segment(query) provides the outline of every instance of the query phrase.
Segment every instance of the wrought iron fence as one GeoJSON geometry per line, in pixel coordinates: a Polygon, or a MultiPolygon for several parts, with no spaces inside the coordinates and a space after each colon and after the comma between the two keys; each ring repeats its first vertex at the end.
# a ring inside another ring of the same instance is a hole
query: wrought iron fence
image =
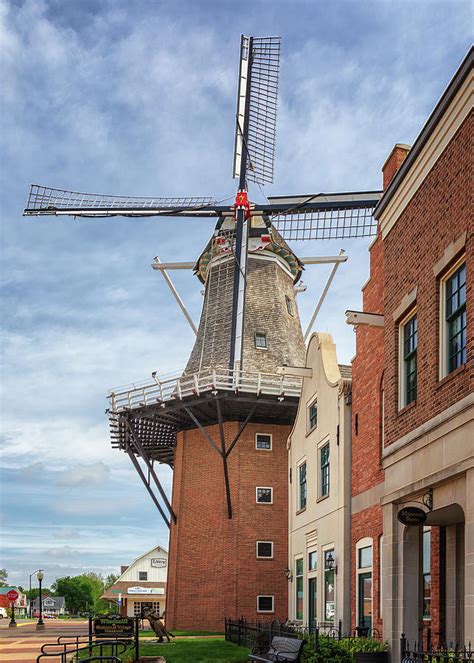
{"type": "Polygon", "coordinates": [[[277,620],[266,622],[250,622],[242,618],[234,620],[225,618],[225,639],[241,646],[245,646],[251,649],[258,647],[264,648],[269,646],[272,640],[276,636],[305,639],[311,642],[316,652],[319,648],[321,638],[327,638],[338,641],[363,637],[369,637],[373,639],[381,640],[381,633],[376,629],[371,629],[362,624],[348,632],[344,632],[341,619],[336,624],[329,622],[314,623],[310,626],[304,626],[298,623],[290,622],[281,623],[277,620]]]}
{"type": "Polygon", "coordinates": [[[430,640],[426,641],[423,639],[418,642],[414,640],[411,644],[403,633],[400,640],[400,657],[401,663],[411,663],[415,662],[422,663],[474,663],[474,651],[470,642],[466,645],[459,645],[459,643],[441,644],[433,645],[430,640]]]}

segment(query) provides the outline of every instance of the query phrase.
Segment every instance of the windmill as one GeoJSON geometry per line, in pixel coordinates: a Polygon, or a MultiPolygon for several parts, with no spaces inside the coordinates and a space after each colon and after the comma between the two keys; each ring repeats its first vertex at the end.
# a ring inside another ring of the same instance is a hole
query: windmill
{"type": "MultiPolygon", "coordinates": [[[[273,182],[280,53],[280,37],[241,37],[234,150],[233,175],[239,182],[234,203],[229,205],[210,197],[150,198],[88,194],[31,185],[25,216],[64,215],[79,217],[201,217],[217,221],[211,238],[195,263],[163,263],[156,257],[153,267],[162,273],[197,338],[185,370],[166,380],[153,373],[151,379],[109,392],[112,445],[126,452],[171,532],[167,611],[170,627],[221,628],[223,616],[255,616],[262,611],[286,617],[286,579],[285,506],[287,485],[285,441],[296,414],[304,370],[305,348],[296,299],[297,285],[305,265],[330,261],[334,265],[322,296],[326,293],[337,268],[347,257],[298,258],[286,241],[358,238],[376,234],[376,224],[371,213],[382,195],[379,191],[270,197],[263,205],[249,202],[248,182],[261,186],[273,182]],[[205,286],[200,324],[195,326],[168,274],[169,269],[192,269],[205,286]],[[242,589],[235,577],[254,568],[255,584],[260,582],[253,563],[255,536],[272,545],[271,570],[257,592],[257,608],[248,606],[248,589],[242,589]],[[197,618],[189,593],[197,560],[205,560],[205,573],[213,574],[216,554],[222,577],[215,597],[207,601],[204,612],[197,618]],[[155,462],[168,464],[174,469],[172,502],[168,499],[154,468],[155,462]],[[258,610],[258,601],[273,596],[272,610],[258,610]],[[247,550],[245,561],[234,556],[238,540],[247,550]],[[183,540],[194,541],[190,558],[183,553],[183,540]],[[224,480],[217,480],[217,463],[221,466],[224,480]],[[252,494],[247,501],[240,496],[247,491],[252,494]],[[256,524],[249,535],[249,518],[256,524]],[[268,585],[278,588],[269,595],[268,585]]],[[[319,301],[305,336],[309,333],[323,299],[319,301]]]]}

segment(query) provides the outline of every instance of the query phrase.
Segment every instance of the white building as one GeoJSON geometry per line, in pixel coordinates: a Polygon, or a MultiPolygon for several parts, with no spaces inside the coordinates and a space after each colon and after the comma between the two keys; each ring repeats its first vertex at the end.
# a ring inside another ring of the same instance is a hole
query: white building
{"type": "Polygon", "coordinates": [[[288,440],[290,481],[289,488],[289,618],[305,625],[315,623],[338,623],[340,618],[345,629],[350,629],[350,497],[351,411],[351,367],[338,365],[335,346],[330,334],[314,333],[307,348],[306,367],[312,373],[304,378],[301,398],[294,426],[288,440]]]}
{"type": "Polygon", "coordinates": [[[121,566],[121,574],[116,583],[106,590],[102,596],[103,599],[119,603],[121,616],[140,616],[145,607],[153,608],[161,614],[165,611],[166,603],[166,589],[168,558],[168,553],[162,546],[157,546],[140,556],[129,566],[121,566]]]}

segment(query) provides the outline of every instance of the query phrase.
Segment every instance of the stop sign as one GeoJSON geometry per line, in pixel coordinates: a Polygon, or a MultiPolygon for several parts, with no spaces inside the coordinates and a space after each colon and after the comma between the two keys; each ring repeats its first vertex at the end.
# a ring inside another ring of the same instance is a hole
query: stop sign
{"type": "Polygon", "coordinates": [[[18,599],[19,595],[19,594],[16,590],[12,589],[13,590],[9,590],[6,595],[8,600],[11,602],[14,602],[18,599]]]}

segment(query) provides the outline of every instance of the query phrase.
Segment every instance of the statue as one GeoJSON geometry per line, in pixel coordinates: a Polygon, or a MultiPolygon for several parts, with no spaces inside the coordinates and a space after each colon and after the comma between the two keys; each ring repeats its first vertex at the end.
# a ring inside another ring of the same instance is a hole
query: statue
{"type": "Polygon", "coordinates": [[[160,616],[159,611],[146,607],[143,610],[143,618],[148,620],[152,629],[155,633],[157,637],[159,642],[163,642],[163,638],[166,637],[168,642],[170,642],[170,637],[175,637],[171,632],[167,631],[163,621],[164,617],[164,613],[160,616]]]}

